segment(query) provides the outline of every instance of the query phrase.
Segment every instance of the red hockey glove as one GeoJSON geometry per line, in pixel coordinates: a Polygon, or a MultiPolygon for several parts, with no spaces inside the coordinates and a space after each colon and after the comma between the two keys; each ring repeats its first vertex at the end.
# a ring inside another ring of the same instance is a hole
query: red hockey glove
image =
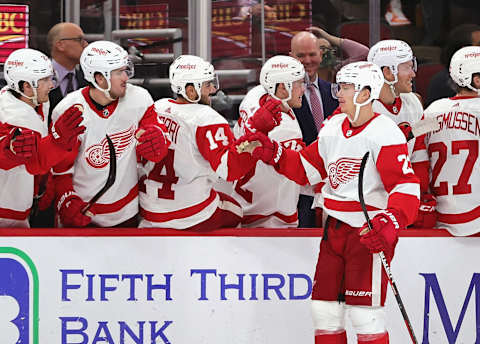
{"type": "Polygon", "coordinates": [[[409,123],[403,122],[404,123],[400,123],[398,126],[403,133],[407,141],[413,137],[411,133],[412,129],[409,123]]]}
{"type": "Polygon", "coordinates": [[[17,127],[12,134],[10,142],[10,149],[17,159],[26,162],[37,154],[38,150],[38,135],[33,131],[25,129],[21,130],[17,127]]]}
{"type": "Polygon", "coordinates": [[[262,107],[261,107],[255,112],[253,116],[249,118],[247,123],[247,127],[251,132],[259,131],[265,134],[267,134],[274,128],[280,124],[282,117],[281,105],[281,101],[271,98],[265,102],[262,107]]]}
{"type": "Polygon", "coordinates": [[[51,128],[53,137],[54,137],[56,143],[64,147],[68,150],[72,149],[77,145],[78,136],[84,132],[86,128],[85,126],[79,126],[83,120],[82,111],[83,109],[81,105],[75,104],[68,108],[58,119],[51,128]]]}
{"type": "Polygon", "coordinates": [[[91,217],[85,215],[81,213],[81,211],[87,203],[82,200],[79,196],[73,193],[73,191],[68,191],[59,197],[57,201],[57,211],[61,222],[64,227],[84,227],[91,223],[91,217]]]}
{"type": "Polygon", "coordinates": [[[159,162],[166,156],[170,142],[165,133],[161,128],[155,125],[148,125],[143,128],[137,129],[135,135],[139,143],[136,148],[137,154],[150,161],[159,162]]]}
{"type": "Polygon", "coordinates": [[[371,220],[372,229],[370,231],[366,222],[360,230],[359,228],[360,242],[369,249],[371,253],[377,253],[381,251],[390,252],[394,247],[398,239],[398,232],[400,228],[399,216],[395,216],[394,211],[386,210],[374,216],[371,220]]]}
{"type": "Polygon", "coordinates": [[[417,217],[415,221],[412,226],[416,228],[435,228],[437,219],[436,204],[437,204],[435,197],[431,194],[424,194],[421,200],[417,217]]]}

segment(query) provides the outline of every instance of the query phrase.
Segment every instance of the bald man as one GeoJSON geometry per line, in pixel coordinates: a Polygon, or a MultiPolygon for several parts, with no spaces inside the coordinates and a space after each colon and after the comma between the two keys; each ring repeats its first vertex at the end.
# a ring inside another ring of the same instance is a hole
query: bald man
{"type": "Polygon", "coordinates": [[[47,42],[52,60],[53,67],[56,73],[58,79],[57,88],[51,91],[49,96],[50,100],[50,111],[49,118],[53,109],[66,94],[79,88],[86,86],[86,82],[80,69],[76,68],[80,61],[80,57],[83,50],[88,44],[84,37],[84,33],[80,27],[73,23],[64,22],[54,25],[49,31],[47,37],[47,42]]]}
{"type": "MultiPolygon", "coordinates": [[[[294,110],[302,132],[304,142],[308,145],[314,141],[318,135],[318,131],[324,119],[328,117],[338,106],[338,100],[333,97],[330,83],[319,78],[317,72],[322,60],[322,51],[318,44],[316,36],[312,32],[303,31],[298,33],[292,38],[290,55],[300,61],[304,66],[307,77],[307,87],[302,99],[302,107],[294,110]]],[[[311,208],[313,197],[310,196],[300,195],[298,206],[299,227],[317,227],[315,213],[311,208]]]]}

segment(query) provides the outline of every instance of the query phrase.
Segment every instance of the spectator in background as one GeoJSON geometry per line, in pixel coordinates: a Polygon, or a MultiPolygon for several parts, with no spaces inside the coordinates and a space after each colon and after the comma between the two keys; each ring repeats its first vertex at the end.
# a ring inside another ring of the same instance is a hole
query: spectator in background
{"type": "Polygon", "coordinates": [[[57,77],[57,87],[50,92],[49,97],[50,102],[49,123],[51,122],[51,113],[55,107],[66,94],[85,86],[87,85],[83,73],[80,68],[76,68],[80,62],[80,57],[84,49],[88,44],[84,37],[84,33],[80,27],[73,23],[65,22],[54,25],[49,31],[47,35],[47,42],[52,60],[52,64],[57,77]]]}
{"type": "MultiPolygon", "coordinates": [[[[311,143],[317,138],[320,127],[324,119],[328,117],[338,106],[338,100],[332,96],[331,83],[321,79],[318,76],[318,70],[322,61],[322,52],[318,45],[317,38],[312,32],[303,31],[296,34],[291,41],[291,50],[290,55],[300,61],[305,67],[307,83],[307,88],[302,100],[302,107],[294,110],[302,132],[303,140],[307,145],[311,143]]],[[[299,227],[316,227],[316,222],[315,211],[311,209],[314,197],[301,195],[299,201],[298,209],[299,221],[299,227]]]]}
{"type": "Polygon", "coordinates": [[[319,77],[324,80],[331,82],[335,81],[335,73],[343,66],[353,62],[362,61],[366,60],[369,50],[367,46],[352,40],[338,37],[330,34],[324,30],[318,27],[313,26],[306,28],[318,37],[317,42],[322,53],[322,60],[318,72],[319,77]],[[339,60],[339,58],[336,54],[337,51],[340,51],[344,59],[339,60]]]}
{"type": "Polygon", "coordinates": [[[480,46],[480,25],[474,24],[463,24],[452,30],[448,36],[446,44],[442,52],[441,61],[445,68],[433,76],[429,84],[425,103],[425,107],[427,107],[434,101],[442,98],[453,97],[456,93],[456,86],[449,74],[447,67],[454,53],[459,49],[466,46],[480,46]]]}
{"type": "Polygon", "coordinates": [[[400,26],[409,25],[411,24],[410,20],[406,17],[402,10],[402,7],[401,0],[390,0],[387,6],[386,10],[385,15],[384,14],[385,19],[390,26],[400,26]]]}

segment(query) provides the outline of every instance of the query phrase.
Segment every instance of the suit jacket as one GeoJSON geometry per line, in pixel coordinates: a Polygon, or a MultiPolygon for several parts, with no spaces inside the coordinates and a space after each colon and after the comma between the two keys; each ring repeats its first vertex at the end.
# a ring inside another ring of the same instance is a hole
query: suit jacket
{"type": "MultiPolygon", "coordinates": [[[[293,109],[299,123],[302,133],[303,137],[303,141],[308,145],[316,139],[318,135],[318,131],[315,125],[314,119],[309,106],[306,96],[304,95],[302,98],[302,104],[301,108],[293,109]]],[[[322,104],[323,108],[324,119],[326,118],[337,108],[339,104],[337,99],[333,98],[331,91],[331,83],[317,78],[318,85],[321,97],[322,104]]]]}
{"type": "MultiPolygon", "coordinates": [[[[58,86],[50,91],[49,95],[49,99],[50,105],[48,117],[48,123],[50,126],[51,120],[51,114],[56,105],[62,100],[64,96],[63,95],[61,91],[61,88],[58,86]]],[[[88,84],[84,77],[84,76],[83,72],[80,67],[76,72],[75,75],[76,81],[77,79],[78,89],[85,87],[88,84]]]]}

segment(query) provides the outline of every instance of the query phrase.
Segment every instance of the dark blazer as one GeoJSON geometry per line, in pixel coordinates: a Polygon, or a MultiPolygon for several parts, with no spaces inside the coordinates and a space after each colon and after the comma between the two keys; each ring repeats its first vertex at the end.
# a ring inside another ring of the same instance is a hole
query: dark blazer
{"type": "MultiPolygon", "coordinates": [[[[302,104],[301,108],[293,109],[299,123],[302,133],[303,137],[303,141],[308,145],[314,141],[318,137],[318,132],[307,100],[305,94],[302,98],[302,104]]],[[[331,83],[325,81],[318,78],[317,80],[321,97],[323,108],[323,112],[326,119],[337,108],[339,104],[337,99],[333,98],[331,91],[331,83]]]]}
{"type": "MultiPolygon", "coordinates": [[[[48,118],[48,122],[49,126],[51,122],[51,114],[56,105],[63,99],[63,94],[62,96],[61,88],[58,86],[50,91],[49,96],[50,105],[48,118]]],[[[76,72],[75,75],[76,81],[77,79],[78,89],[87,86],[87,82],[84,78],[84,76],[83,72],[80,67],[76,72]]]]}
{"type": "MultiPolygon", "coordinates": [[[[305,94],[302,98],[302,104],[301,108],[293,109],[299,123],[301,129],[304,142],[308,145],[315,141],[318,135],[318,132],[305,94]]],[[[313,201],[313,197],[300,194],[298,208],[299,227],[308,228],[312,228],[316,227],[316,217],[315,210],[311,209],[313,201]]],[[[338,107],[338,100],[333,97],[331,91],[331,83],[318,78],[317,79],[323,107],[324,118],[326,118],[331,115],[334,110],[338,107]]]]}

